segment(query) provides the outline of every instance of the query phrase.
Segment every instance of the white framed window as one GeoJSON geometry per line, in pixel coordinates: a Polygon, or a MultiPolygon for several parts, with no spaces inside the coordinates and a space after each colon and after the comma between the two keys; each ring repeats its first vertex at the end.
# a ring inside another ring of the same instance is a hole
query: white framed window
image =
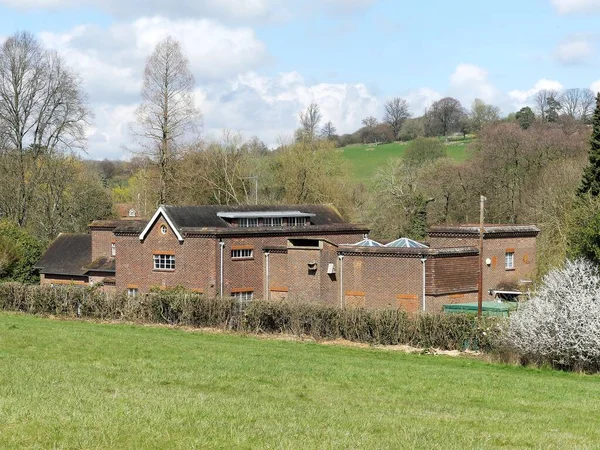
{"type": "Polygon", "coordinates": [[[304,226],[306,222],[304,217],[291,217],[287,219],[288,226],[304,226]]]}
{"type": "Polygon", "coordinates": [[[232,297],[239,301],[241,303],[247,303],[253,300],[253,291],[244,291],[242,292],[236,292],[232,293],[232,297]]]}
{"type": "Polygon", "coordinates": [[[127,288],[127,296],[130,297],[136,297],[138,293],[138,289],[136,288],[127,288]]]}
{"type": "Polygon", "coordinates": [[[166,235],[168,231],[168,230],[167,226],[163,224],[160,228],[161,234],[166,235]]]}
{"type": "Polygon", "coordinates": [[[115,257],[116,255],[116,243],[112,242],[114,243],[111,243],[111,257],[115,257]]]}
{"type": "Polygon", "coordinates": [[[505,268],[508,269],[514,269],[514,252],[506,252],[505,255],[505,268]]]}
{"type": "Polygon", "coordinates": [[[169,254],[153,254],[153,262],[154,270],[175,270],[175,255],[169,254]]]}
{"type": "Polygon", "coordinates": [[[258,218],[239,218],[238,221],[238,226],[241,227],[258,227],[258,218]]]}
{"type": "Polygon", "coordinates": [[[233,249],[231,252],[232,259],[246,259],[253,258],[253,249],[233,249]]]}
{"type": "Polygon", "coordinates": [[[268,217],[264,219],[264,226],[272,227],[281,226],[283,225],[283,221],[281,217],[268,217]]]}

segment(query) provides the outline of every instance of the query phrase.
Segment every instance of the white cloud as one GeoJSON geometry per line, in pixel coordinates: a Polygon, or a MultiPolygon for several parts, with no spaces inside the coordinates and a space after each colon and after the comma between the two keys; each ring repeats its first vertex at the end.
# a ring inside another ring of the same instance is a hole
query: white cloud
{"type": "MultiPolygon", "coordinates": [[[[119,19],[130,19],[145,17],[159,16],[172,18],[212,18],[222,21],[242,23],[257,22],[278,22],[290,19],[299,14],[312,14],[316,12],[325,12],[331,15],[344,15],[367,7],[378,0],[192,0],[147,0],[143,1],[135,0],[87,0],[85,6],[105,12],[119,19]]],[[[23,10],[60,10],[81,8],[81,0],[0,0],[0,5],[23,10]]]]}
{"type": "Polygon", "coordinates": [[[596,94],[600,92],[600,80],[597,80],[590,85],[590,89],[596,94]]]}
{"type": "MultiPolygon", "coordinates": [[[[200,17],[208,17],[226,20],[235,20],[246,21],[270,19],[285,11],[283,7],[284,3],[280,0],[196,0],[192,1],[182,0],[173,0],[169,1],[157,0],[138,1],[134,0],[88,0],[86,5],[106,12],[120,18],[133,18],[158,15],[177,18],[200,17]]],[[[13,8],[28,10],[55,10],[75,8],[81,7],[81,2],[77,0],[0,0],[0,4],[13,8]]]]}
{"type": "Polygon", "coordinates": [[[199,83],[227,78],[252,69],[268,59],[266,47],[255,35],[253,29],[242,27],[227,27],[209,19],[192,20],[174,20],[156,17],[139,19],[131,23],[118,23],[106,28],[95,26],[79,26],[65,33],[40,32],[40,37],[45,46],[58,50],[77,73],[81,75],[93,101],[112,102],[133,101],[139,94],[145,60],[160,40],[169,35],[180,41],[183,50],[190,62],[191,69],[199,83]]]}
{"type": "Polygon", "coordinates": [[[540,79],[533,87],[527,90],[513,90],[508,93],[514,107],[518,109],[531,103],[533,96],[538,92],[542,90],[547,90],[562,91],[564,88],[560,82],[554,80],[540,79]]]}
{"type": "Polygon", "coordinates": [[[497,96],[497,90],[491,83],[488,78],[488,72],[484,69],[476,65],[461,63],[456,68],[450,78],[451,86],[451,90],[453,94],[462,98],[469,103],[477,97],[487,102],[493,102],[497,96]]]}
{"type": "Polygon", "coordinates": [[[567,65],[573,65],[585,63],[593,56],[594,50],[594,46],[587,37],[577,37],[575,38],[571,38],[559,44],[555,51],[555,57],[558,62],[567,65]]]}
{"type": "Polygon", "coordinates": [[[600,12],[600,0],[552,0],[552,3],[555,8],[560,14],[579,13],[589,13],[600,12]]]}
{"type": "Polygon", "coordinates": [[[442,94],[432,89],[428,88],[420,88],[420,89],[409,91],[405,98],[409,104],[411,112],[416,116],[422,115],[426,109],[430,107],[432,103],[442,98],[442,94]]]}
{"type": "Polygon", "coordinates": [[[298,114],[314,101],[319,105],[323,118],[322,123],[331,120],[340,134],[352,132],[359,128],[362,119],[369,115],[380,116],[380,102],[363,84],[331,83],[308,84],[297,72],[283,73],[273,77],[265,77],[251,72],[240,76],[230,82],[199,89],[197,95],[198,103],[204,114],[205,120],[205,132],[209,135],[218,135],[221,129],[226,128],[241,132],[246,136],[257,135],[270,146],[276,145],[280,138],[290,137],[298,126],[298,114]]]}

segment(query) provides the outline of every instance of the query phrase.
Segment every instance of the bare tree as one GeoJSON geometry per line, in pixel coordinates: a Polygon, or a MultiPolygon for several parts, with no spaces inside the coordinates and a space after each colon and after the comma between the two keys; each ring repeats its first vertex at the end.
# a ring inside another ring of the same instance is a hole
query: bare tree
{"type": "Polygon", "coordinates": [[[6,157],[5,161],[12,161],[9,168],[0,166],[0,178],[5,176],[16,178],[12,205],[3,205],[4,213],[15,220],[21,226],[27,222],[33,194],[41,168],[37,161],[42,156],[84,147],[85,143],[85,129],[92,114],[87,106],[86,97],[81,88],[81,81],[77,75],[69,69],[57,54],[43,49],[33,35],[23,31],[12,36],[5,41],[0,50],[0,153],[6,157]]]}
{"type": "Polygon", "coordinates": [[[582,89],[582,94],[580,104],[580,120],[586,123],[591,122],[594,110],[596,103],[596,97],[593,91],[589,89],[582,89]]]}
{"type": "Polygon", "coordinates": [[[142,93],[143,102],[137,109],[137,125],[132,131],[139,137],[144,148],[142,153],[146,154],[159,169],[160,190],[159,201],[162,205],[170,201],[169,186],[173,181],[173,170],[178,151],[193,138],[198,136],[200,129],[202,116],[195,106],[193,90],[195,85],[194,78],[189,68],[189,62],[182,52],[179,42],[169,36],[157,44],[146,63],[142,93]]]}
{"type": "Polygon", "coordinates": [[[337,130],[331,121],[328,121],[321,129],[321,131],[320,136],[324,139],[331,140],[335,138],[337,130]]]}
{"type": "Polygon", "coordinates": [[[385,104],[385,114],[384,121],[388,123],[391,127],[394,135],[394,139],[398,139],[399,134],[403,124],[407,119],[411,117],[408,104],[406,100],[398,97],[394,97],[385,104]]]}
{"type": "Polygon", "coordinates": [[[563,92],[558,99],[562,107],[562,110],[566,115],[575,120],[585,121],[589,120],[594,107],[595,97],[593,93],[590,89],[583,89],[575,88],[573,89],[569,89],[563,92]]]}
{"type": "Polygon", "coordinates": [[[459,130],[462,117],[466,114],[461,104],[458,100],[451,97],[445,97],[438,101],[433,103],[426,114],[426,134],[431,136],[440,135],[447,137],[449,133],[459,130]]]}
{"type": "Polygon", "coordinates": [[[297,141],[306,140],[310,141],[314,139],[317,135],[318,130],[318,126],[322,118],[319,107],[316,103],[311,103],[304,112],[301,112],[299,116],[300,120],[301,128],[297,132],[297,141]]]}
{"type": "Polygon", "coordinates": [[[378,124],[377,118],[370,116],[362,120],[362,124],[364,125],[364,129],[363,140],[371,140],[377,142],[377,137],[375,131],[375,129],[378,124]]]}

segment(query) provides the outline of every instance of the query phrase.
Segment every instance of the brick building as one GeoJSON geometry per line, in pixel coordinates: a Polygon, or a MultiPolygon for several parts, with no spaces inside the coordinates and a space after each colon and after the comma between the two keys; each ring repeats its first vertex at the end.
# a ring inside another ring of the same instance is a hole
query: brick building
{"type": "MultiPolygon", "coordinates": [[[[400,308],[410,311],[440,311],[443,304],[476,300],[478,284],[478,228],[470,226],[434,227],[429,234],[430,247],[407,240],[397,241],[386,246],[368,240],[356,244],[369,231],[365,226],[345,222],[333,207],[306,205],[298,206],[274,206],[195,206],[187,207],[161,206],[149,221],[133,220],[94,221],[88,235],[60,235],[39,263],[43,283],[65,283],[71,278],[76,283],[102,283],[105,289],[137,295],[155,288],[166,289],[179,286],[208,295],[234,296],[242,300],[264,298],[276,301],[287,298],[321,302],[343,307],[400,308]],[[69,270],[57,270],[59,261],[73,261],[69,270]],[[70,247],[68,241],[78,242],[70,247]]],[[[539,230],[533,226],[502,226],[488,225],[484,235],[484,257],[487,262],[483,276],[484,293],[502,286],[526,285],[535,269],[535,240],[539,230]]]]}

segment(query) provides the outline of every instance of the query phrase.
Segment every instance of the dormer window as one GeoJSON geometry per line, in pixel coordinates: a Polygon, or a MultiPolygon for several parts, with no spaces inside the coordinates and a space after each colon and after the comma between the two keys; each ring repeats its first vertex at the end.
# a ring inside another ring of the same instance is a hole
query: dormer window
{"type": "Polygon", "coordinates": [[[247,228],[252,227],[265,227],[298,226],[307,226],[310,222],[310,218],[315,216],[315,214],[298,211],[285,211],[234,211],[218,212],[216,216],[221,218],[225,221],[235,226],[247,228]]]}
{"type": "Polygon", "coordinates": [[[238,226],[241,227],[258,227],[258,218],[239,218],[238,221],[238,226]]]}
{"type": "Polygon", "coordinates": [[[303,217],[290,217],[286,220],[288,220],[288,226],[304,226],[306,223],[306,219],[303,217]]]}
{"type": "Polygon", "coordinates": [[[264,219],[264,226],[273,227],[279,227],[283,225],[283,219],[280,217],[268,217],[264,219]]]}

